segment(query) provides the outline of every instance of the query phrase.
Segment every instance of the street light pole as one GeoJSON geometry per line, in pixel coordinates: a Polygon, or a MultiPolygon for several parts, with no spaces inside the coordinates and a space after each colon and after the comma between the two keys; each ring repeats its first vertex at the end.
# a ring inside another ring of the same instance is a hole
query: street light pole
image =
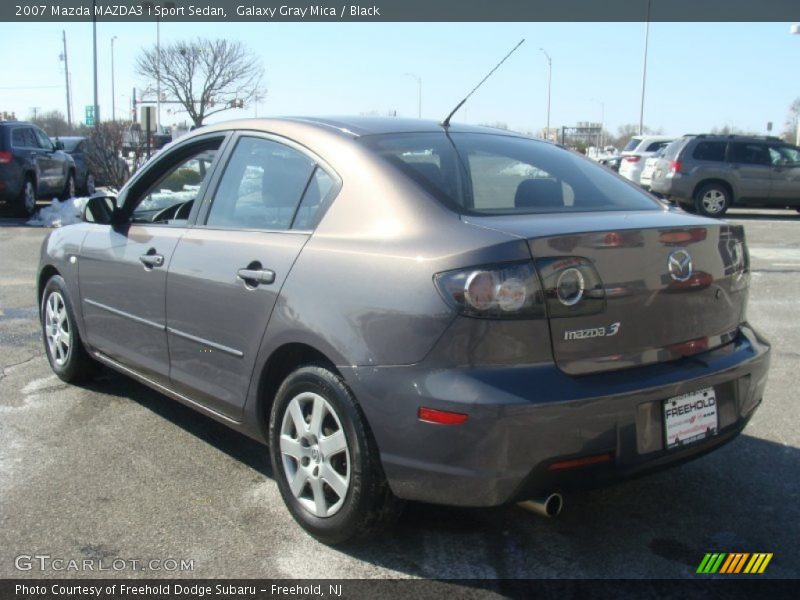
{"type": "MultiPolygon", "coordinates": [[[[800,108],[796,114],[796,137],[795,144],[800,147],[800,108]]],[[[792,25],[790,29],[790,33],[794,35],[800,35],[800,22],[792,25]]]]}
{"type": "Polygon", "coordinates": [[[552,67],[552,60],[549,54],[541,47],[540,50],[546,58],[548,65],[548,76],[547,99],[547,107],[546,128],[546,132],[545,139],[549,139],[550,125],[551,97],[551,89],[552,67]]]}
{"type": "Polygon", "coordinates": [[[420,76],[410,73],[404,73],[406,75],[413,78],[417,81],[418,85],[418,118],[422,118],[422,79],[420,76]]]}
{"type": "Polygon", "coordinates": [[[66,37],[65,30],[62,30],[63,52],[62,57],[64,62],[66,95],[67,115],[68,126],[71,131],[72,125],[72,116],[70,92],[70,86],[67,51],[66,37]]]}
{"type": "Polygon", "coordinates": [[[160,16],[157,21],[157,90],[156,109],[157,107],[156,116],[156,123],[157,133],[161,134],[160,123],[160,114],[161,92],[161,85],[160,72],[161,62],[160,39],[160,16]]]}
{"type": "Polygon", "coordinates": [[[117,36],[112,36],[111,41],[111,76],[112,98],[112,120],[116,121],[115,102],[115,78],[114,55],[114,42],[117,38],[117,36]]]}
{"type": "Polygon", "coordinates": [[[645,37],[643,63],[640,110],[638,133],[639,135],[643,135],[643,119],[645,95],[646,76],[647,66],[647,60],[649,37],[650,11],[651,9],[651,0],[648,0],[645,31],[645,37]]]}
{"type": "Polygon", "coordinates": [[[95,10],[96,0],[93,0],[93,51],[93,82],[94,92],[93,97],[94,101],[93,108],[93,123],[94,127],[99,127],[99,114],[98,91],[98,81],[97,58],[97,43],[96,14],[95,10]]]}

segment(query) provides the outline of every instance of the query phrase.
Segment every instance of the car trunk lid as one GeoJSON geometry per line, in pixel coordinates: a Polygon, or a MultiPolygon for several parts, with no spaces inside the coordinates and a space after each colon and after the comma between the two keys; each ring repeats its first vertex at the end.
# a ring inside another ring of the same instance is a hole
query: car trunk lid
{"type": "Polygon", "coordinates": [[[720,346],[733,339],[744,317],[748,288],[747,259],[743,229],[723,222],[700,218],[677,211],[643,211],[630,213],[598,213],[519,215],[504,217],[463,217],[470,223],[526,238],[544,286],[554,358],[560,369],[571,374],[585,374],[673,360],[720,346]],[[563,303],[557,291],[560,276],[571,267],[583,273],[585,288],[581,300],[571,307],[563,303]]]}

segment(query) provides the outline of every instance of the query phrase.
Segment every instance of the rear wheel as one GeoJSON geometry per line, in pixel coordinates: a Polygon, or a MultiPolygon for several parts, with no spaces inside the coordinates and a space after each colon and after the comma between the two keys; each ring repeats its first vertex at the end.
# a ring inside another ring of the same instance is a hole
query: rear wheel
{"type": "Polygon", "coordinates": [[[399,512],[402,503],[392,495],[383,473],[377,448],[358,404],[340,377],[323,367],[309,366],[298,369],[289,375],[278,390],[271,412],[269,431],[270,448],[273,471],[283,499],[295,520],[310,534],[324,543],[336,544],[369,534],[391,522],[399,512]]]}
{"type": "Polygon", "coordinates": [[[40,310],[44,341],[47,357],[52,369],[59,378],[69,383],[87,380],[95,374],[98,364],[89,355],[84,347],[75,323],[75,319],[65,283],[61,276],[55,274],[47,283],[43,292],[40,310]]]}
{"type": "Polygon", "coordinates": [[[34,180],[30,177],[27,177],[23,186],[18,203],[17,211],[20,216],[27,217],[32,216],[36,208],[36,188],[34,180]]]}
{"type": "Polygon", "coordinates": [[[731,203],[731,195],[729,190],[723,185],[716,183],[702,185],[695,194],[695,208],[699,214],[710,217],[722,217],[730,207],[731,203]]]}
{"type": "Polygon", "coordinates": [[[76,193],[75,178],[73,172],[69,172],[65,184],[64,189],[61,195],[61,199],[64,200],[75,197],[76,193]]]}
{"type": "Polygon", "coordinates": [[[94,175],[92,173],[88,173],[86,177],[85,189],[86,193],[90,196],[94,194],[96,190],[96,187],[94,175]]]}

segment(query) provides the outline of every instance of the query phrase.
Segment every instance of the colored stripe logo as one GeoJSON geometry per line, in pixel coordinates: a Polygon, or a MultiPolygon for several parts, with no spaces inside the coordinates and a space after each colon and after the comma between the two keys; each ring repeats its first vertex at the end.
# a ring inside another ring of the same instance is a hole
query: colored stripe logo
{"type": "Polygon", "coordinates": [[[706,553],[696,571],[699,574],[763,574],[767,566],[773,557],[773,553],[706,553]]]}

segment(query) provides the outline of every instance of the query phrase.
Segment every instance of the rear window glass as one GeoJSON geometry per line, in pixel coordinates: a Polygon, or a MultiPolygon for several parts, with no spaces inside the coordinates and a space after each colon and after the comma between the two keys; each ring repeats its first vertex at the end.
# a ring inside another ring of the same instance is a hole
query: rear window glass
{"type": "Polygon", "coordinates": [[[640,144],[641,140],[640,138],[632,138],[625,146],[622,151],[632,151],[636,149],[639,144],[640,144]]]}
{"type": "Polygon", "coordinates": [[[418,133],[364,136],[360,140],[455,211],[468,214],[499,215],[564,212],[657,210],[661,207],[649,196],[623,181],[595,162],[553,145],[530,139],[488,134],[462,133],[418,133]]]}
{"type": "Polygon", "coordinates": [[[647,152],[655,152],[659,150],[669,144],[669,141],[660,141],[658,142],[653,142],[649,144],[645,150],[647,152]]]}
{"type": "Polygon", "coordinates": [[[721,162],[725,160],[726,142],[704,141],[697,144],[693,152],[692,157],[697,160],[721,162]]]}

